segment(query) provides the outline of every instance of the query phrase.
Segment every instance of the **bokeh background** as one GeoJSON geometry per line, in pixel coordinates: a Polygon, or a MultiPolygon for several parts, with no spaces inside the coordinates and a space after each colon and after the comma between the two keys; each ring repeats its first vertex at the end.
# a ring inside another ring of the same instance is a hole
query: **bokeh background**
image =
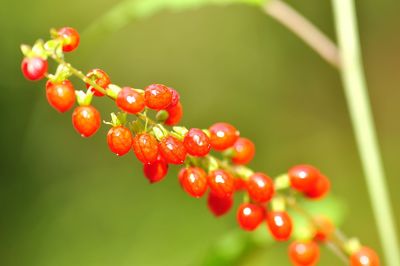
{"type": "MultiPolygon", "coordinates": [[[[214,244],[236,227],[234,213],[217,220],[208,212],[204,199],[196,200],[186,196],[177,183],[175,166],[163,182],[150,186],[141,173],[141,167],[132,153],[120,159],[110,153],[105,141],[106,125],[91,139],[82,139],[71,126],[70,112],[61,116],[46,103],[43,81],[32,83],[24,80],[20,72],[21,55],[19,49],[21,43],[31,44],[39,37],[47,37],[49,27],[73,26],[83,33],[79,50],[66,58],[83,71],[98,67],[108,71],[114,83],[141,88],[155,82],[167,84],[179,90],[185,109],[183,124],[187,126],[206,127],[217,121],[231,122],[241,130],[242,135],[251,138],[257,144],[257,155],[251,167],[277,176],[296,163],[314,163],[333,180],[333,193],[344,202],[346,211],[342,229],[380,251],[379,242],[338,73],[288,31],[257,8],[245,5],[207,6],[180,12],[165,10],[147,18],[133,19],[119,30],[93,31],[93,23],[121,2],[116,0],[94,1],[7,0],[2,2],[0,10],[0,76],[1,155],[0,162],[0,266],[62,266],[203,265],[214,244]]],[[[400,124],[398,119],[400,111],[400,75],[399,0],[365,0],[357,2],[364,60],[373,108],[396,216],[400,218],[399,170],[400,124]]],[[[288,1],[334,39],[330,2],[317,0],[299,1],[288,1]]],[[[237,265],[290,265],[286,255],[286,243],[262,247],[242,258],[237,265]]],[[[320,265],[339,265],[339,261],[324,249],[320,265]]],[[[94,104],[106,113],[116,108],[106,99],[96,99],[94,104]]],[[[119,15],[112,18],[118,24],[119,15]]]]}

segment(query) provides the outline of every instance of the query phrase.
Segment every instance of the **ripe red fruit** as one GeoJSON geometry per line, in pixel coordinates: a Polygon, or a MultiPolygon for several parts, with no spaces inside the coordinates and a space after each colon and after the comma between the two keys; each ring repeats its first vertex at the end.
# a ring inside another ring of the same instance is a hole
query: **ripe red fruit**
{"type": "Polygon", "coordinates": [[[64,52],[70,52],[74,50],[78,47],[80,41],[80,37],[78,32],[74,29],[70,27],[64,27],[60,29],[59,29],[57,33],[62,39],[62,48],[64,52]]]}
{"type": "Polygon", "coordinates": [[[316,183],[309,187],[304,193],[305,196],[312,199],[320,199],[326,195],[329,192],[330,188],[330,183],[329,179],[325,176],[324,175],[320,175],[316,183]]]}
{"type": "Polygon", "coordinates": [[[208,195],[207,204],[208,207],[211,212],[217,217],[221,216],[227,213],[231,208],[233,204],[233,197],[220,197],[211,191],[208,195]]]}
{"type": "Polygon", "coordinates": [[[159,146],[160,152],[162,156],[168,163],[173,164],[181,164],[185,161],[187,153],[185,148],[182,142],[176,138],[172,136],[168,136],[161,140],[159,144],[159,146]]]}
{"type": "Polygon", "coordinates": [[[168,112],[168,117],[166,121],[164,122],[166,125],[173,126],[179,123],[183,115],[183,110],[182,106],[180,102],[178,102],[175,106],[169,107],[165,110],[168,112]]]}
{"type": "Polygon", "coordinates": [[[60,83],[53,83],[48,81],[46,85],[46,96],[49,103],[53,108],[62,113],[67,111],[72,108],[75,102],[76,97],[74,88],[72,84],[69,80],[65,80],[60,83]]]}
{"type": "Polygon", "coordinates": [[[131,114],[136,114],[143,111],[145,107],[144,96],[138,92],[129,87],[125,87],[121,89],[121,90],[118,94],[116,101],[117,106],[123,111],[124,111],[131,114]]]}
{"type": "Polygon", "coordinates": [[[200,129],[196,128],[191,128],[187,133],[183,141],[185,147],[187,151],[190,155],[202,157],[208,154],[211,148],[209,137],[200,129]]]}
{"type": "Polygon", "coordinates": [[[259,225],[264,220],[265,212],[264,208],[258,205],[248,203],[244,203],[239,206],[237,213],[237,220],[241,228],[248,231],[252,231],[256,229],[259,225]]]}
{"type": "Polygon", "coordinates": [[[210,143],[212,147],[213,148],[218,151],[221,151],[226,149],[230,147],[235,143],[239,136],[239,133],[236,128],[231,125],[227,123],[216,123],[209,128],[210,136],[210,143]]]}
{"type": "MultiPolygon", "coordinates": [[[[87,73],[86,77],[92,81],[105,90],[107,89],[108,85],[110,85],[111,82],[109,77],[107,74],[107,73],[100,69],[94,69],[87,73]]],[[[88,83],[86,83],[86,87],[93,92],[95,96],[99,96],[100,97],[106,95],[93,87],[88,83]]]]}
{"type": "Polygon", "coordinates": [[[151,182],[149,183],[154,183],[160,181],[167,175],[168,171],[168,165],[164,159],[159,156],[156,161],[152,163],[148,163],[143,165],[143,171],[145,175],[145,177],[151,182]]]}
{"type": "Polygon", "coordinates": [[[232,162],[235,164],[243,165],[248,163],[254,158],[255,152],[255,146],[253,142],[246,138],[241,138],[237,139],[233,146],[234,154],[233,152],[232,162]]]}
{"type": "Polygon", "coordinates": [[[215,170],[208,174],[208,183],[213,193],[217,196],[222,198],[225,197],[231,197],[235,189],[235,181],[233,176],[228,172],[224,170],[218,169],[220,170],[215,170]]]}
{"type": "Polygon", "coordinates": [[[284,241],[289,239],[291,235],[292,231],[292,221],[290,217],[287,213],[288,212],[278,211],[272,211],[267,214],[267,221],[268,227],[273,237],[278,241],[284,241]]]}
{"type": "Polygon", "coordinates": [[[99,129],[101,121],[100,114],[97,109],[96,109],[92,106],[88,105],[90,106],[79,106],[75,108],[73,113],[72,116],[72,121],[73,125],[77,132],[81,134],[82,137],[89,137],[91,136],[99,129]]]}
{"type": "Polygon", "coordinates": [[[330,238],[330,236],[334,233],[335,229],[335,227],[331,220],[324,216],[315,216],[313,220],[317,226],[316,231],[314,237],[315,240],[324,242],[325,241],[330,238]]]}
{"type": "Polygon", "coordinates": [[[202,196],[203,196],[206,191],[208,186],[207,181],[207,175],[205,171],[201,168],[197,167],[191,167],[187,168],[182,168],[179,174],[179,180],[182,187],[190,196],[198,198],[202,196]]]}
{"type": "Polygon", "coordinates": [[[173,88],[169,88],[171,92],[172,96],[172,99],[170,105],[167,107],[170,108],[177,105],[178,104],[180,100],[180,96],[178,92],[174,89],[173,88]]]}
{"type": "Polygon", "coordinates": [[[48,69],[48,62],[45,60],[39,57],[32,57],[30,58],[24,58],[21,64],[21,68],[22,72],[26,79],[34,81],[42,79],[45,75],[48,69]]]}
{"type": "Polygon", "coordinates": [[[319,178],[321,174],[320,173],[317,169],[311,166],[307,165],[297,165],[288,170],[288,174],[291,184],[292,187],[297,190],[303,192],[309,189],[316,183],[319,178]]]}
{"type": "Polygon", "coordinates": [[[107,138],[108,145],[111,151],[116,154],[116,155],[121,156],[127,153],[128,153],[132,146],[132,141],[133,143],[131,131],[127,128],[123,126],[115,126],[117,127],[113,127],[108,131],[107,138]]]}
{"type": "Polygon", "coordinates": [[[153,136],[147,133],[143,133],[141,134],[137,134],[133,139],[133,150],[137,158],[142,162],[146,164],[147,163],[152,163],[156,162],[159,154],[159,150],[158,143],[157,139],[153,136]]]}
{"type": "Polygon", "coordinates": [[[312,266],[316,264],[318,262],[320,253],[319,247],[315,242],[311,241],[294,241],[289,247],[289,256],[292,262],[295,266],[312,266]]]}
{"type": "Polygon", "coordinates": [[[236,178],[234,179],[235,185],[235,191],[245,191],[247,189],[247,185],[246,181],[241,178],[236,178]]]}
{"type": "Polygon", "coordinates": [[[167,87],[161,84],[152,84],[145,88],[145,98],[146,106],[150,108],[150,109],[159,110],[167,108],[171,103],[172,101],[172,94],[171,90],[167,87]]]}
{"type": "Polygon", "coordinates": [[[355,252],[350,256],[350,265],[353,266],[379,266],[380,264],[379,258],[375,251],[367,247],[362,247],[362,248],[355,252]]]}
{"type": "Polygon", "coordinates": [[[274,183],[272,179],[266,175],[262,173],[253,173],[255,174],[251,175],[247,181],[247,189],[250,197],[253,201],[261,203],[265,203],[269,201],[270,201],[273,196],[275,191],[274,188],[274,183]]]}

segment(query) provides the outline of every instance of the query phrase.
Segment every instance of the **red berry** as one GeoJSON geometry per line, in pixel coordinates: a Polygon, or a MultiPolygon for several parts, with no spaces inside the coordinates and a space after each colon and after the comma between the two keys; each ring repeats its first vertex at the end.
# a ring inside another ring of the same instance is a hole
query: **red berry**
{"type": "Polygon", "coordinates": [[[311,241],[294,241],[289,247],[289,256],[292,262],[295,266],[311,266],[315,265],[318,261],[320,252],[319,247],[315,242],[311,241]]]}
{"type": "Polygon", "coordinates": [[[287,213],[288,212],[276,211],[272,211],[267,214],[267,223],[270,231],[273,237],[278,241],[284,241],[289,239],[291,235],[292,229],[292,221],[290,217],[287,213]]]}
{"type": "Polygon", "coordinates": [[[320,199],[326,195],[329,192],[330,188],[330,183],[329,179],[325,176],[324,175],[320,175],[317,181],[317,182],[307,189],[304,193],[306,197],[313,199],[320,199]]]}
{"type": "Polygon", "coordinates": [[[174,89],[173,88],[169,88],[171,92],[172,96],[172,99],[170,105],[167,107],[170,108],[177,105],[178,104],[180,100],[180,96],[178,92],[174,89]]]}
{"type": "Polygon", "coordinates": [[[52,107],[60,112],[65,112],[72,108],[75,102],[76,97],[74,88],[72,84],[69,80],[65,80],[60,83],[53,83],[48,81],[46,85],[46,96],[49,103],[52,107]]]}
{"type": "Polygon", "coordinates": [[[77,132],[81,134],[82,137],[89,137],[92,135],[99,129],[101,121],[100,114],[94,107],[89,105],[90,106],[79,106],[75,108],[73,113],[72,115],[72,119],[73,125],[77,132]]]}
{"type": "Polygon", "coordinates": [[[165,110],[168,112],[168,117],[166,121],[164,122],[166,125],[173,126],[179,123],[183,115],[183,110],[182,106],[180,102],[178,102],[175,106],[169,107],[165,110]]]}
{"type": "Polygon", "coordinates": [[[209,128],[210,136],[210,143],[213,148],[218,151],[221,151],[226,149],[230,147],[235,143],[239,136],[239,133],[236,128],[231,125],[227,123],[216,123],[209,128]]]}
{"type": "Polygon", "coordinates": [[[362,247],[357,251],[353,253],[350,257],[350,265],[353,266],[379,266],[380,264],[379,258],[375,251],[367,247],[362,247]]]}
{"type": "Polygon", "coordinates": [[[233,146],[234,153],[232,159],[232,163],[243,165],[249,163],[253,158],[255,154],[255,146],[252,141],[246,138],[240,138],[238,139],[237,139],[233,146]]]}
{"type": "Polygon", "coordinates": [[[161,84],[152,84],[145,88],[145,98],[146,106],[150,108],[150,109],[159,110],[167,108],[171,103],[172,101],[172,94],[171,90],[167,87],[161,84]]]}
{"type": "Polygon", "coordinates": [[[217,217],[221,216],[227,213],[231,208],[233,204],[233,197],[220,197],[211,191],[208,195],[208,197],[207,204],[210,211],[217,217]]]}
{"type": "Polygon", "coordinates": [[[191,128],[186,134],[183,142],[185,147],[187,151],[190,155],[202,157],[208,154],[211,148],[209,137],[200,129],[195,128],[191,128]]]}
{"type": "Polygon", "coordinates": [[[235,189],[235,180],[233,176],[228,172],[224,170],[213,170],[208,176],[208,183],[211,189],[216,196],[221,197],[230,197],[233,193],[235,189]]]}
{"type": "Polygon", "coordinates": [[[115,126],[117,127],[113,127],[108,131],[107,138],[108,145],[111,151],[116,154],[116,155],[121,156],[127,153],[128,153],[132,146],[132,141],[133,143],[131,131],[127,128],[122,126],[115,126]]]}
{"type": "Polygon", "coordinates": [[[291,184],[292,187],[297,190],[303,192],[307,190],[316,183],[320,175],[321,175],[319,171],[315,168],[311,166],[307,165],[299,165],[291,168],[288,172],[288,174],[291,184]]]}
{"type": "Polygon", "coordinates": [[[247,185],[246,181],[241,178],[236,178],[234,179],[235,185],[235,191],[243,191],[247,189],[247,185]]]}
{"type": "MultiPolygon", "coordinates": [[[[110,85],[111,82],[109,77],[107,74],[107,73],[100,69],[94,69],[87,73],[86,77],[92,81],[105,90],[107,89],[108,85],[110,85]]],[[[86,87],[93,92],[95,96],[104,96],[105,94],[99,91],[93,87],[88,83],[86,83],[86,87]]]]}
{"type": "Polygon", "coordinates": [[[264,219],[265,213],[264,208],[258,205],[248,203],[244,203],[239,206],[237,213],[237,220],[241,228],[248,231],[252,231],[256,229],[262,222],[264,219]]]}
{"type": "Polygon", "coordinates": [[[198,198],[202,196],[203,196],[206,191],[208,186],[207,181],[207,175],[205,171],[201,168],[197,167],[191,167],[187,168],[182,168],[179,174],[179,180],[182,187],[189,195],[198,198]]]}
{"type": "Polygon", "coordinates": [[[62,39],[63,43],[62,44],[62,48],[64,52],[70,52],[74,50],[78,47],[80,39],[79,33],[74,29],[70,27],[64,27],[58,30],[58,34],[62,39]]]}
{"type": "Polygon", "coordinates": [[[316,225],[316,231],[314,237],[315,240],[324,242],[324,241],[328,240],[335,230],[335,227],[331,220],[324,216],[317,216],[313,219],[316,225]]]}
{"type": "Polygon", "coordinates": [[[172,136],[168,136],[161,140],[159,144],[160,153],[167,162],[171,164],[181,164],[185,161],[187,153],[185,148],[182,142],[176,138],[172,136]]]}
{"type": "Polygon", "coordinates": [[[138,92],[129,87],[124,87],[118,94],[116,101],[117,106],[123,111],[124,111],[131,114],[136,114],[143,111],[145,107],[144,98],[144,96],[138,92]]]}
{"type": "Polygon", "coordinates": [[[247,189],[250,197],[253,201],[261,203],[265,203],[269,201],[270,201],[273,196],[275,191],[274,188],[274,184],[272,179],[266,175],[262,173],[256,173],[252,175],[248,178],[247,185],[247,189]]]}
{"type": "Polygon", "coordinates": [[[34,81],[42,79],[45,75],[47,71],[48,67],[48,62],[45,60],[39,57],[33,57],[29,58],[24,58],[21,64],[21,68],[22,72],[26,79],[34,81]]]}
{"type": "Polygon", "coordinates": [[[143,169],[145,176],[150,182],[150,183],[154,183],[160,181],[167,175],[168,171],[168,165],[164,159],[159,156],[157,160],[155,162],[151,163],[144,164],[143,169]]]}
{"type": "Polygon", "coordinates": [[[156,162],[159,154],[158,142],[156,138],[153,136],[147,133],[137,134],[133,139],[133,150],[137,158],[142,162],[146,164],[147,163],[152,163],[156,162]]]}

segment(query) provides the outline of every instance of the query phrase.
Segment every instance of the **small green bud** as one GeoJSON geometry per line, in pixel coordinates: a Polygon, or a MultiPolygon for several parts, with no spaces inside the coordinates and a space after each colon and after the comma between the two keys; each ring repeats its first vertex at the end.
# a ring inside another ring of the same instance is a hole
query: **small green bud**
{"type": "Polygon", "coordinates": [[[162,110],[158,111],[156,115],[156,120],[161,123],[162,123],[168,119],[169,115],[167,111],[165,110],[162,110]]]}

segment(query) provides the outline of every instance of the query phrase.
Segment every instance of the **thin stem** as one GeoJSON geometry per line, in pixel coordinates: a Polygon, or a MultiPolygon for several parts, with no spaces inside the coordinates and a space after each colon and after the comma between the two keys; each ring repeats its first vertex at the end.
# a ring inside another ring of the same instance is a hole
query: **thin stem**
{"type": "Polygon", "coordinates": [[[365,173],[369,195],[372,202],[372,208],[377,224],[384,255],[386,261],[385,265],[396,266],[400,266],[400,253],[395,223],[384,171],[375,130],[368,94],[366,81],[364,75],[362,63],[354,3],[352,0],[332,0],[335,21],[339,45],[342,55],[342,80],[349,108],[364,172],[365,173]]]}
{"type": "Polygon", "coordinates": [[[338,49],[334,43],[314,25],[294,9],[284,2],[280,0],[269,0],[263,7],[263,11],[285,26],[301,39],[330,64],[336,68],[340,68],[341,63],[338,49]]]}

